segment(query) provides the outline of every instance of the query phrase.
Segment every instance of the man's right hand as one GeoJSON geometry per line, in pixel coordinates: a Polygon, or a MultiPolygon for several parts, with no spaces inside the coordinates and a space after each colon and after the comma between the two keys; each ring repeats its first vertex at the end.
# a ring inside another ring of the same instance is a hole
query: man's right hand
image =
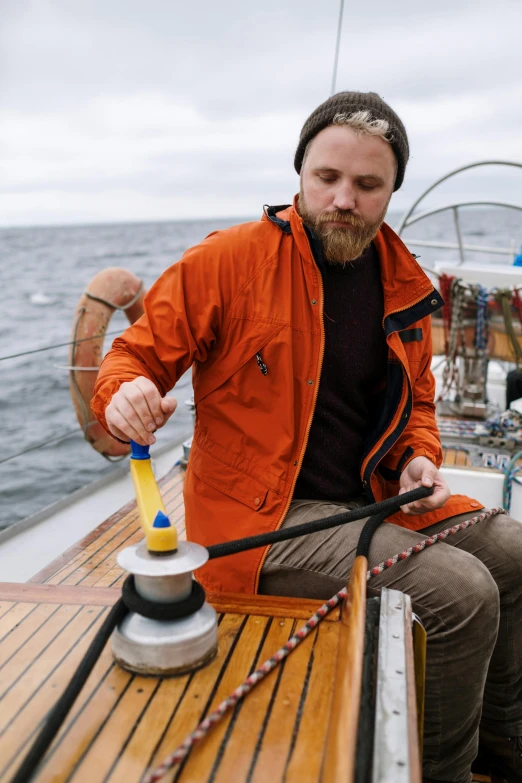
{"type": "Polygon", "coordinates": [[[111,433],[121,440],[126,441],[133,440],[142,445],[152,445],[156,440],[153,432],[164,425],[177,408],[177,401],[171,397],[162,397],[157,388],[151,380],[142,375],[130,382],[124,382],[113,396],[105,412],[107,424],[111,433]]]}

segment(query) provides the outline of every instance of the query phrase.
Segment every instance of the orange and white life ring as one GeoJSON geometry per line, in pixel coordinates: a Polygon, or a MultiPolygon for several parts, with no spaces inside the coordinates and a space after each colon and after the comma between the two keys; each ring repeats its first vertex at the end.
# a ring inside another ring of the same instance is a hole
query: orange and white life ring
{"type": "Polygon", "coordinates": [[[130,452],[130,447],[112,438],[95,418],[89,406],[103,355],[103,341],[111,318],[115,310],[122,310],[132,325],[143,313],[143,301],[145,293],[142,282],[131,272],[123,268],[109,267],[96,274],[79,300],[74,317],[69,354],[69,374],[71,395],[76,414],[86,440],[99,452],[109,460],[122,457],[130,452]]]}

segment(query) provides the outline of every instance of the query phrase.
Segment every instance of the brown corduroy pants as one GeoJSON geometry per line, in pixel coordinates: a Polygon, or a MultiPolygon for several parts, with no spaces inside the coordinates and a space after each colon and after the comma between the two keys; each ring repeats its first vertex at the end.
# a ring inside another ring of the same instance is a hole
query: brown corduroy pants
{"type": "MultiPolygon", "coordinates": [[[[477,753],[480,720],[499,736],[522,736],[522,523],[502,514],[483,521],[395,565],[369,581],[367,594],[376,596],[383,585],[410,594],[414,611],[423,622],[428,635],[423,774],[423,782],[469,783],[470,767],[477,753]]],[[[266,594],[328,599],[345,585],[354,559],[357,543],[365,519],[325,531],[275,544],[270,549],[261,574],[260,591],[266,594]]],[[[426,537],[474,516],[467,514],[452,518],[416,533],[385,522],[377,531],[370,545],[370,568],[426,537]]],[[[292,503],[283,528],[335,514],[359,504],[336,504],[320,501],[297,500],[292,503]]]]}

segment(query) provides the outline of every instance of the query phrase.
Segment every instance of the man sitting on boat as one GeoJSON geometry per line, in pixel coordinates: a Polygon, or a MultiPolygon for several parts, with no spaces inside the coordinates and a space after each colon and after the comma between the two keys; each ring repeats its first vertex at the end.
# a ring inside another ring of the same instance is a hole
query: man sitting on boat
{"type": "MultiPolygon", "coordinates": [[[[294,161],[302,183],[292,206],[266,207],[261,220],[213,233],[164,273],[145,298],[145,315],[115,341],[101,368],[92,407],[101,422],[118,439],[153,444],[155,431],[174,413],[175,401],[165,395],[192,365],[197,423],[184,487],[188,539],[207,545],[299,524],[424,485],[435,487],[432,496],[406,507],[375,533],[370,552],[370,567],[413,545],[426,536],[476,515],[482,504],[463,496],[451,495],[438,469],[443,456],[435,418],[430,316],[443,302],[399,237],[383,221],[392,192],[401,186],[410,150],[402,120],[374,93],[343,92],[329,98],[310,115],[302,130],[294,161]]],[[[424,781],[468,781],[479,738],[499,758],[511,780],[522,780],[522,525],[503,514],[476,525],[377,576],[369,585],[370,596],[384,586],[407,592],[428,633],[424,760],[424,781]]],[[[208,563],[197,575],[206,589],[328,598],[345,585],[363,522],[358,522],[208,563]]]]}

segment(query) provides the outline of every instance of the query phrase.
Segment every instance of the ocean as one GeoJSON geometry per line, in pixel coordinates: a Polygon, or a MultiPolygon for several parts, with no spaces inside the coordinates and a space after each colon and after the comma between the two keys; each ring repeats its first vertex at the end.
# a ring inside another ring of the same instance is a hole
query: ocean
{"type": "MultiPolygon", "coordinates": [[[[94,275],[107,266],[123,266],[141,277],[147,289],[169,265],[176,262],[187,248],[196,244],[212,231],[245,221],[231,218],[227,220],[210,220],[4,229],[0,230],[0,264],[3,300],[0,312],[0,412],[2,447],[0,454],[0,528],[8,526],[115,469],[84,440],[70,399],[68,371],[59,367],[68,364],[68,347],[60,347],[10,359],[4,357],[69,341],[77,301],[94,275]]],[[[462,231],[466,243],[508,247],[513,239],[518,247],[522,242],[522,213],[511,210],[481,209],[462,213],[462,231]]],[[[193,421],[184,403],[192,394],[190,372],[177,383],[174,393],[178,400],[178,409],[165,428],[158,433],[158,444],[188,435],[193,421]]],[[[414,237],[435,240],[456,241],[451,214],[441,214],[428,223],[407,230],[403,238],[414,237]]],[[[457,251],[435,251],[411,245],[411,251],[421,255],[419,262],[429,264],[435,259],[458,260],[457,251]]],[[[484,263],[512,263],[502,256],[469,253],[466,258],[484,263]]],[[[123,314],[115,312],[108,330],[123,330],[127,322],[123,314]]],[[[389,214],[386,221],[393,227],[398,224],[399,215],[389,214]]],[[[105,349],[110,348],[111,337],[106,340],[105,349]]]]}

